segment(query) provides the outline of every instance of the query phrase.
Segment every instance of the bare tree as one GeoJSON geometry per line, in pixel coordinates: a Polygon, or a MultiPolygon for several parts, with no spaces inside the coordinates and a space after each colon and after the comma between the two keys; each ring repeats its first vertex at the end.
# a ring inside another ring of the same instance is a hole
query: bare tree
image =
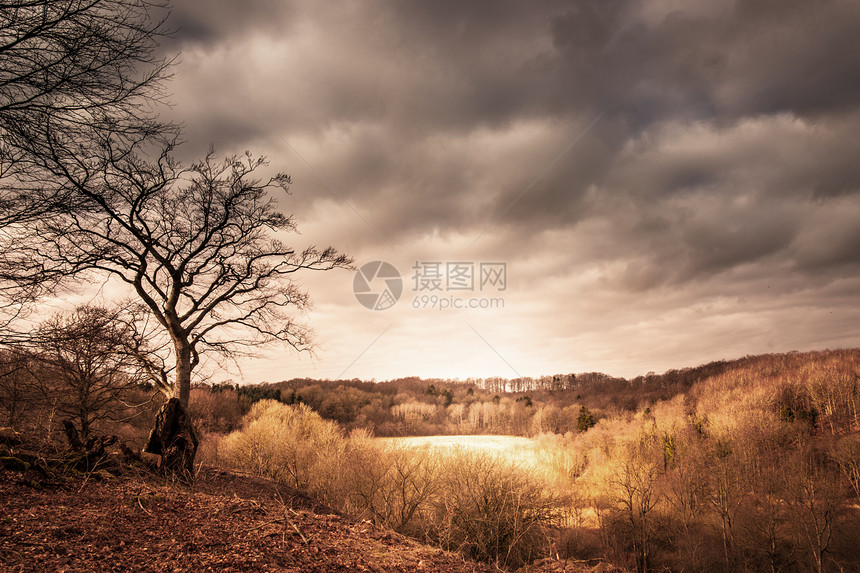
{"type": "Polygon", "coordinates": [[[352,265],[350,259],[331,248],[295,250],[279,240],[286,233],[295,231],[294,218],[282,215],[270,191],[288,191],[289,177],[283,173],[261,180],[254,175],[266,162],[249,154],[216,162],[211,154],[187,168],[172,158],[173,142],[166,142],[152,159],[149,139],[118,144],[106,138],[98,156],[43,155],[43,165],[52,178],[62,179],[76,199],[72,209],[50,213],[26,225],[16,225],[15,248],[3,251],[5,268],[14,268],[16,283],[26,286],[90,275],[119,279],[130,287],[158,328],[148,336],[138,331],[138,357],[155,384],[171,400],[159,415],[147,451],[170,456],[169,466],[190,470],[197,443],[187,410],[193,370],[200,364],[201,354],[208,350],[224,356],[251,352],[260,345],[279,340],[299,351],[312,348],[311,331],[295,316],[308,308],[309,298],[292,277],[300,270],[325,270],[352,265]],[[142,343],[157,340],[159,333],[170,339],[161,355],[142,343]],[[175,414],[181,423],[164,418],[175,414]],[[184,445],[165,447],[165,442],[184,445]]]}
{"type": "Polygon", "coordinates": [[[37,380],[33,377],[30,362],[32,358],[28,353],[16,352],[5,350],[0,352],[0,406],[5,414],[4,425],[20,431],[24,417],[43,403],[43,394],[37,380]]]}
{"type": "Polygon", "coordinates": [[[0,132],[3,136],[3,175],[9,175],[8,169],[21,161],[28,167],[31,154],[63,140],[81,139],[78,135],[89,132],[95,126],[109,125],[137,132],[155,127],[162,129],[166,126],[157,122],[147,106],[161,97],[159,86],[166,75],[170,62],[155,55],[158,42],[165,33],[166,4],[159,0],[1,0],[0,5],[0,132]]]}
{"type": "Polygon", "coordinates": [[[70,313],[55,315],[41,324],[34,338],[37,360],[44,365],[51,379],[53,390],[59,397],[59,414],[76,421],[82,438],[89,437],[93,425],[103,420],[117,420],[116,416],[125,410],[123,403],[124,394],[137,386],[135,363],[124,349],[131,334],[119,318],[120,309],[110,311],[101,307],[83,306],[70,313]]]}
{"type": "MultiPolygon", "coordinates": [[[[74,191],[54,169],[45,169],[46,157],[96,157],[106,138],[131,140],[176,138],[179,127],[159,120],[152,107],[162,99],[161,84],[167,77],[171,61],[157,56],[158,41],[166,34],[167,3],[160,0],[0,0],[0,248],[14,248],[18,229],[14,225],[24,225],[53,211],[75,209],[74,191]]],[[[0,325],[7,326],[20,316],[23,303],[39,298],[52,277],[30,284],[29,289],[10,288],[16,267],[0,268],[0,325]]]]}
{"type": "Polygon", "coordinates": [[[734,565],[733,561],[736,557],[736,544],[735,533],[736,519],[741,507],[749,492],[749,466],[744,458],[742,448],[737,444],[726,438],[716,440],[709,454],[709,480],[706,497],[708,503],[719,518],[719,527],[723,543],[723,550],[727,568],[731,569],[734,565]]]}
{"type": "Polygon", "coordinates": [[[653,543],[652,539],[654,527],[651,514],[662,497],[658,482],[662,476],[662,459],[655,437],[643,431],[637,439],[619,448],[616,465],[613,476],[607,480],[613,500],[616,504],[620,520],[619,525],[625,525],[632,548],[636,571],[647,572],[650,566],[650,555],[653,543]]]}
{"type": "Polygon", "coordinates": [[[23,282],[40,280],[44,275],[73,276],[91,272],[116,278],[128,284],[145,305],[161,331],[169,336],[172,367],[147,362],[154,382],[168,397],[176,397],[187,406],[191,385],[191,374],[204,350],[214,350],[222,354],[241,352],[272,341],[281,341],[300,351],[311,348],[311,331],[288,311],[303,311],[308,305],[308,297],[292,278],[299,270],[325,270],[349,266],[352,260],[330,248],[296,250],[280,241],[279,234],[295,231],[295,220],[280,213],[269,190],[288,190],[289,177],[281,173],[262,181],[253,175],[266,162],[248,155],[219,162],[210,155],[187,168],[171,159],[172,144],[165,147],[154,162],[130,152],[105,162],[97,175],[90,171],[87,158],[79,160],[76,172],[65,171],[66,180],[75,186],[80,202],[77,210],[43,218],[24,231],[15,254],[23,282]]]}
{"type": "Polygon", "coordinates": [[[177,458],[188,469],[197,443],[187,412],[192,372],[206,349],[233,356],[270,341],[281,341],[300,351],[311,347],[311,332],[288,311],[304,311],[309,299],[291,278],[298,270],[349,267],[351,260],[330,248],[295,250],[282,243],[279,236],[296,229],[292,218],[282,215],[268,192],[275,188],[287,189],[290,179],[282,173],[261,181],[252,175],[265,163],[248,155],[216,162],[211,155],[187,168],[172,157],[179,134],[178,126],[161,122],[151,110],[169,63],[156,57],[157,40],[164,32],[165,5],[156,0],[0,0],[0,130],[3,136],[0,178],[0,286],[12,284],[16,288],[3,293],[15,300],[33,298],[70,280],[94,274],[121,280],[130,286],[156,327],[155,343],[150,342],[151,331],[138,330],[134,352],[156,385],[171,399],[159,415],[148,450],[158,453],[175,449],[173,436],[183,434],[177,458]],[[175,424],[180,418],[186,422],[180,431],[175,424]],[[164,347],[156,333],[169,339],[164,347]]]}
{"type": "Polygon", "coordinates": [[[829,454],[851,487],[856,497],[860,498],[860,442],[853,436],[846,436],[835,442],[829,449],[829,454]]]}
{"type": "Polygon", "coordinates": [[[671,515],[678,521],[680,528],[678,535],[678,553],[683,563],[693,570],[701,569],[703,565],[702,549],[706,539],[702,534],[702,516],[707,504],[707,459],[700,436],[691,426],[684,431],[678,432],[677,438],[678,442],[677,455],[664,478],[665,482],[665,497],[671,510],[671,515]]]}
{"type": "Polygon", "coordinates": [[[814,570],[820,573],[825,570],[827,554],[830,550],[835,530],[838,526],[840,513],[847,500],[845,488],[825,458],[810,448],[799,448],[788,464],[788,471],[783,472],[785,496],[791,518],[801,536],[806,538],[814,570]]]}

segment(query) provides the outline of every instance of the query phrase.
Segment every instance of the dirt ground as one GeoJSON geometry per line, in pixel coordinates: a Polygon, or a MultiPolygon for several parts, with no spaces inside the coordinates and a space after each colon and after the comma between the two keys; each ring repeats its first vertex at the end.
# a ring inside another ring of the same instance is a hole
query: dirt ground
{"type": "MultiPolygon", "coordinates": [[[[201,470],[192,485],[169,482],[140,470],[116,478],[105,472],[47,477],[33,470],[17,471],[0,468],[0,572],[45,572],[136,571],[177,572],[233,571],[334,572],[484,573],[499,572],[498,568],[423,544],[368,522],[343,517],[292,490],[268,480],[210,468],[201,470]]],[[[522,569],[519,573],[562,573],[618,571],[605,565],[547,559],[522,569]]]]}
{"type": "Polygon", "coordinates": [[[366,522],[355,522],[313,506],[310,501],[263,480],[210,470],[201,474],[193,486],[171,485],[152,477],[78,478],[59,484],[40,484],[26,473],[0,470],[0,570],[5,571],[143,571],[184,572],[215,571],[400,572],[487,572],[496,570],[488,565],[465,561],[461,556],[432,548],[366,522]]]}

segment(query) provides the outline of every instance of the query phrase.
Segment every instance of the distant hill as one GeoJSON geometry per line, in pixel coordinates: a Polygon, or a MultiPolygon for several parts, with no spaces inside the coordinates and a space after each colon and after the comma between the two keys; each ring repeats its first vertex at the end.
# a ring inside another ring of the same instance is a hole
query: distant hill
{"type": "Polygon", "coordinates": [[[749,356],[667,371],[661,374],[651,373],[627,379],[596,372],[548,375],[537,378],[495,378],[458,380],[409,377],[386,381],[293,379],[271,384],[237,387],[238,395],[248,404],[264,397],[288,403],[306,402],[325,418],[339,422],[347,429],[366,428],[381,436],[449,434],[453,433],[531,435],[543,432],[563,433],[576,429],[581,408],[586,408],[596,420],[615,416],[623,412],[637,412],[660,401],[668,401],[682,394],[691,403],[716,391],[743,388],[780,394],[768,397],[783,416],[808,419],[819,429],[844,432],[859,424],[855,401],[837,398],[828,388],[849,385],[860,375],[860,348],[749,356]]]}

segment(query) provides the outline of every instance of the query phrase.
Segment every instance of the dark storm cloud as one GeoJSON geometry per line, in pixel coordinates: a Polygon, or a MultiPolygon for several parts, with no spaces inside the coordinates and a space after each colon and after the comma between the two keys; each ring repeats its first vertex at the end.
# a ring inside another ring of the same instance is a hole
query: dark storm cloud
{"type": "Polygon", "coordinates": [[[860,93],[860,53],[854,47],[860,21],[860,5],[849,0],[804,1],[743,0],[713,3],[716,11],[696,14],[676,9],[649,23],[636,13],[646,4],[614,1],[580,2],[565,13],[551,18],[552,38],[556,49],[551,61],[558,71],[558,89],[566,89],[580,106],[602,102],[630,116],[633,121],[646,125],[666,117],[711,118],[722,120],[763,113],[826,114],[856,107],[860,93]]]}
{"type": "Polygon", "coordinates": [[[597,112],[607,108],[626,117],[633,128],[671,117],[731,119],[747,115],[780,113],[817,114],[855,108],[860,95],[860,51],[854,49],[860,18],[860,5],[850,0],[804,1],[745,0],[710,3],[717,7],[701,11],[695,2],[678,4],[678,10],[660,10],[660,2],[643,3],[617,0],[591,0],[572,2],[405,2],[377,3],[368,11],[367,44],[377,43],[381,54],[415,70],[399,95],[412,95],[408,108],[414,122],[432,121],[433,128],[468,130],[477,125],[496,125],[532,115],[597,112]]]}
{"type": "Polygon", "coordinates": [[[249,90],[265,90],[267,79],[277,86],[302,85],[318,100],[302,100],[302,91],[284,91],[285,98],[296,97],[316,122],[377,120],[410,134],[443,130],[466,133],[480,126],[503,126],[522,118],[594,113],[607,109],[626,118],[631,129],[668,118],[731,120],[744,116],[775,113],[824,114],[855,108],[860,98],[860,51],[854,49],[860,16],[860,5],[849,0],[825,0],[821,2],[745,0],[712,4],[722,7],[711,11],[669,10],[646,18],[646,6],[662,4],[609,0],[534,3],[510,2],[392,2],[346,3],[334,8],[313,3],[251,2],[193,2],[185,0],[176,4],[172,23],[181,29],[176,37],[184,50],[268,35],[297,51],[289,42],[303,28],[313,28],[318,43],[300,55],[303,62],[290,68],[274,69],[258,84],[239,86],[249,90]]]}
{"type": "Polygon", "coordinates": [[[212,46],[228,39],[250,34],[279,34],[288,33],[292,22],[290,4],[279,0],[245,0],[238,2],[231,0],[179,0],[172,3],[170,19],[171,27],[174,31],[172,40],[167,47],[173,49],[202,44],[212,46]]]}
{"type": "MultiPolygon", "coordinates": [[[[531,3],[509,1],[465,2],[304,2],[198,3],[182,0],[173,13],[183,63],[177,78],[177,97],[190,131],[226,149],[267,146],[284,149],[282,136],[371,222],[389,244],[447,232],[476,237],[486,229],[485,248],[506,242],[505,257],[526,257],[530,237],[550,230],[569,231],[572,243],[555,245],[561,265],[622,261],[619,282],[635,290],[708,278],[750,264],[771,265],[801,273],[845,274],[855,265],[857,212],[831,206],[856,199],[859,191],[860,52],[854,48],[860,23],[860,3],[848,0],[746,0],[710,2],[592,0],[531,3]],[[583,138],[582,133],[602,113],[602,117],[583,138]]],[[[297,211],[333,194],[307,169],[295,185],[297,211]]],[[[368,230],[363,245],[378,241],[368,230]]]]}

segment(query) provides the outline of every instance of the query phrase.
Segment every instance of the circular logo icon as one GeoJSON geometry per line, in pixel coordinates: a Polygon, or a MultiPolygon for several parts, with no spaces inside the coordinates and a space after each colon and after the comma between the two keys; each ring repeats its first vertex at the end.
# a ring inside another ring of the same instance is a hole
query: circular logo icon
{"type": "Polygon", "coordinates": [[[361,266],[356,273],[353,283],[353,291],[358,302],[367,308],[373,310],[385,310],[392,307],[400,298],[403,288],[403,283],[400,273],[392,264],[384,261],[372,261],[361,266]]]}

